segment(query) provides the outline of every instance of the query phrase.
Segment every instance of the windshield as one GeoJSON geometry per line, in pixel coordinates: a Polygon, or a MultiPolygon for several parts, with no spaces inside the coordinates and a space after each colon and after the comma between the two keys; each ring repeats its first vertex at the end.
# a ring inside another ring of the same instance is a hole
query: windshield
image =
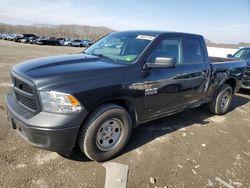
{"type": "Polygon", "coordinates": [[[134,61],[142,52],[149,44],[155,37],[156,36],[142,35],[127,33],[115,33],[107,36],[101,39],[85,50],[84,53],[85,53],[111,59],[115,61],[119,60],[124,62],[126,63],[130,63],[134,61]]]}

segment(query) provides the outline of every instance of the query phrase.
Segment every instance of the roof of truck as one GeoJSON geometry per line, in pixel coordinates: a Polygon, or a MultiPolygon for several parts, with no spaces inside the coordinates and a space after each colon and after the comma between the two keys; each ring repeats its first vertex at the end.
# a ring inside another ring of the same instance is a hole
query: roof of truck
{"type": "Polygon", "coordinates": [[[178,32],[169,31],[165,31],[149,30],[131,30],[127,31],[118,31],[114,33],[128,33],[142,35],[152,35],[157,36],[155,35],[170,34],[186,35],[201,36],[202,36],[202,35],[190,33],[178,32]]]}
{"type": "Polygon", "coordinates": [[[250,46],[244,46],[246,47],[242,47],[239,49],[250,49],[250,46]]]}

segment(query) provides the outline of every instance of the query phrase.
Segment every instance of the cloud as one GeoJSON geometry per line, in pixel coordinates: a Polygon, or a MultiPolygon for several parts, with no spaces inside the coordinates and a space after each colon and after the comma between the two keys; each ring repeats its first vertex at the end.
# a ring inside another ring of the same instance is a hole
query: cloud
{"type": "MultiPolygon", "coordinates": [[[[0,22],[15,24],[33,24],[37,23],[52,24],[76,24],[85,25],[106,26],[116,30],[143,29],[191,32],[205,35],[205,37],[213,41],[226,42],[245,41],[249,41],[250,23],[243,23],[246,18],[235,13],[230,19],[225,13],[214,13],[211,11],[206,11],[202,16],[196,15],[201,13],[200,8],[205,7],[201,2],[198,6],[199,10],[193,10],[191,1],[188,3],[182,3],[174,1],[161,2],[145,1],[140,0],[136,1],[129,0],[125,1],[105,0],[34,0],[1,0],[0,15],[0,22]],[[233,20],[239,20],[236,22],[233,20]]],[[[209,1],[208,5],[212,6],[212,2],[209,1]]],[[[243,15],[248,13],[241,11],[243,15]]]]}

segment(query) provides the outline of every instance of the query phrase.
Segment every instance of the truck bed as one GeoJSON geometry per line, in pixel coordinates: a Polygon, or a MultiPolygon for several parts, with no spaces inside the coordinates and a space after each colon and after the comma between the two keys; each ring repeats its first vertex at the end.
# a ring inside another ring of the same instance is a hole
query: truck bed
{"type": "Polygon", "coordinates": [[[209,56],[209,59],[210,63],[221,62],[229,61],[233,61],[236,59],[229,58],[217,57],[209,56]]]}
{"type": "Polygon", "coordinates": [[[222,61],[223,59],[219,59],[219,61],[210,61],[213,73],[222,72],[229,73],[229,72],[234,75],[230,75],[236,77],[237,77],[237,72],[240,73],[245,72],[246,68],[246,62],[242,60],[234,60],[236,59],[230,60],[224,57],[224,60],[228,60],[226,61],[222,61]]]}

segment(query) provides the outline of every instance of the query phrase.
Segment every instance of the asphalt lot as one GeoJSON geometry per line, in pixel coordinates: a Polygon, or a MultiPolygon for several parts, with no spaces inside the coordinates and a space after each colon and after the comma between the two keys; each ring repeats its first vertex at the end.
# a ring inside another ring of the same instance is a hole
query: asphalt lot
{"type": "MultiPolygon", "coordinates": [[[[250,91],[242,91],[234,97],[230,112],[222,116],[216,116],[209,113],[205,105],[195,109],[190,110],[165,118],[145,124],[134,130],[132,138],[123,154],[111,161],[127,165],[129,169],[127,187],[134,188],[155,187],[159,188],[186,187],[190,188],[211,187],[250,187],[250,91]]],[[[33,58],[60,54],[80,52],[83,49],[77,48],[42,46],[35,46],[27,44],[20,44],[12,42],[0,40],[0,156],[0,187],[100,187],[104,187],[106,173],[102,163],[90,161],[81,154],[79,150],[75,151],[71,158],[64,158],[56,153],[34,148],[25,142],[10,128],[6,118],[4,100],[4,95],[9,89],[9,69],[15,64],[22,61],[33,58]]]]}

